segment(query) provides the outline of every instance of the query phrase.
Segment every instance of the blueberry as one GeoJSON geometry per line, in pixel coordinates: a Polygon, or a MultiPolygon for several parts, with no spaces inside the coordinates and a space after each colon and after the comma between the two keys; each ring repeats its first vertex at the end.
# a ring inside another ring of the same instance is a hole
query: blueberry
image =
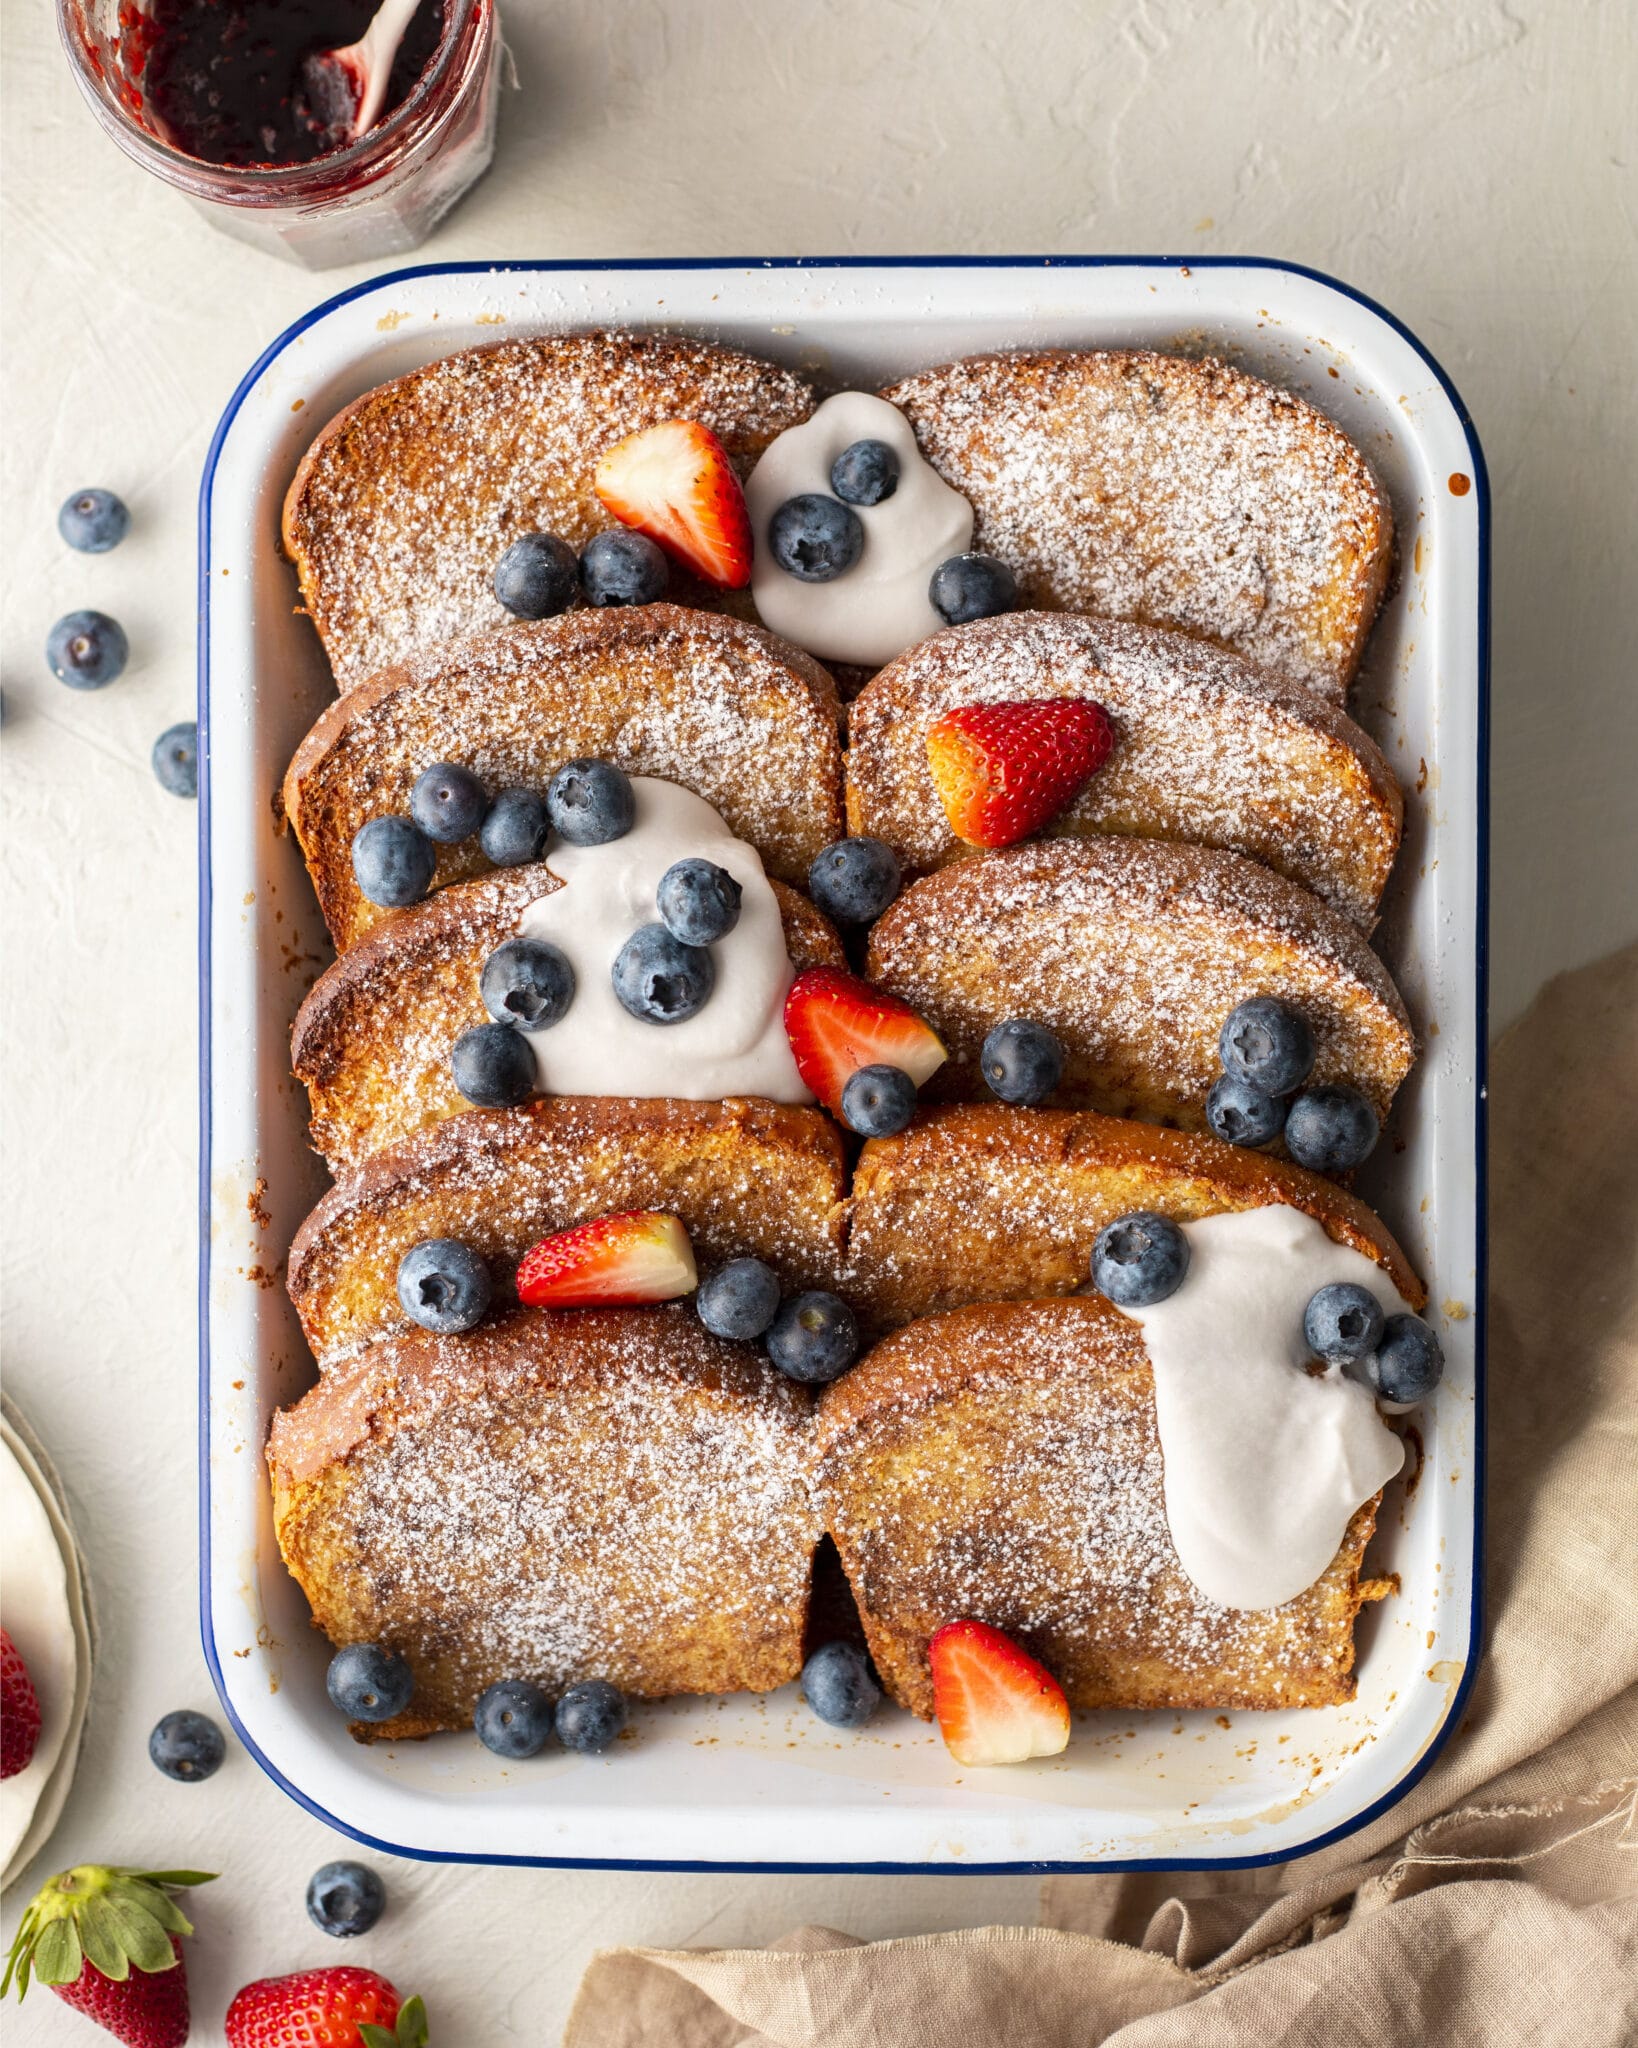
{"type": "Polygon", "coordinates": [[[154,743],[150,757],[152,769],[161,786],[171,794],[184,798],[196,798],[198,786],[197,726],[195,721],[184,721],[171,726],[154,743]]]}
{"type": "Polygon", "coordinates": [[[957,625],[1007,612],[1017,599],[1017,581],[1009,566],[995,558],[975,552],[947,558],[934,572],[929,585],[929,597],[934,610],[946,624],[957,625]]]}
{"type": "Polygon", "coordinates": [[[413,1692],[413,1677],[406,1659],[374,1642],[349,1644],[336,1652],[327,1669],[326,1686],[331,1703],[350,1718],[375,1723],[388,1721],[407,1707],[413,1692]]]}
{"type": "Polygon", "coordinates": [[[863,439],[850,445],[837,457],[830,470],[830,485],[837,498],[856,506],[874,506],[892,497],[899,481],[901,468],[899,456],[887,443],[873,439],[863,439]]]}
{"type": "Polygon", "coordinates": [[[834,1641],[818,1647],[804,1664],[800,1680],[809,1706],[818,1718],[832,1726],[847,1729],[859,1729],[871,1718],[883,1695],[865,1652],[850,1642],[834,1641]]]}
{"type": "Polygon", "coordinates": [[[149,1735],[148,1750],[151,1761],[164,1775],[181,1782],[196,1782],[211,1777],[221,1765],[225,1752],[224,1738],[218,1726],[206,1716],[190,1710],[177,1710],[162,1716],[149,1735]]]}
{"type": "Polygon", "coordinates": [[[1305,1307],[1303,1325],[1305,1339],[1314,1354],[1330,1363],[1343,1364],[1358,1361],[1376,1349],[1384,1330],[1384,1313],[1374,1294],[1360,1284],[1331,1283],[1319,1289],[1305,1307]]]}
{"type": "Polygon", "coordinates": [[[565,611],[576,593],[580,566],[573,548],[557,534],[539,532],[526,534],[512,544],[501,557],[493,573],[493,593],[502,606],[515,615],[532,621],[547,618],[565,611]]]}
{"type": "Polygon", "coordinates": [[[1112,1303],[1124,1308],[1149,1306],[1170,1297],[1182,1283],[1188,1270],[1190,1254],[1187,1238],[1177,1225],[1154,1212],[1137,1211],[1111,1222],[1097,1235],[1091,1259],[1091,1281],[1112,1303]]]}
{"type": "Polygon", "coordinates": [[[1211,1130],[1221,1139],[1236,1146],[1253,1147],[1262,1145],[1278,1135],[1284,1125],[1287,1109],[1286,1103],[1228,1072],[1220,1077],[1209,1092],[1206,1103],[1206,1117],[1211,1130]]]}
{"type": "Polygon", "coordinates": [[[1387,1317],[1370,1374],[1377,1393],[1385,1401],[1407,1405],[1419,1404],[1438,1385],[1444,1370],[1444,1355],[1437,1335],[1423,1319],[1410,1313],[1400,1313],[1387,1317]]]}
{"type": "Polygon", "coordinates": [[[628,1714],[627,1702],[619,1689],[606,1680],[594,1678],[570,1684],[559,1700],[556,1711],[556,1733],[565,1748],[584,1753],[598,1753],[608,1748],[625,1728],[628,1714]]]}
{"type": "Polygon", "coordinates": [[[485,857],[498,867],[510,867],[537,861],[544,851],[549,832],[549,817],[544,797],[526,788],[509,788],[498,793],[479,831],[479,845],[485,857]]]}
{"type": "Polygon", "coordinates": [[[358,887],[367,900],[382,907],[405,907],[425,897],[436,867],[436,852],[432,842],[410,818],[390,813],[370,819],[359,829],[352,843],[352,865],[358,887]]]}
{"type": "Polygon", "coordinates": [[[471,1329],[485,1314],[492,1296],[492,1279],[485,1261],[466,1244],[450,1239],[429,1239],[418,1243],[402,1256],[397,1271],[397,1293],[401,1306],[415,1323],[438,1334],[452,1334],[471,1329]]]}
{"type": "Polygon", "coordinates": [[[1066,1056],[1061,1042],[1051,1031],[1024,1018],[1005,1019],[988,1033],[981,1050],[981,1071],[990,1089],[1002,1102],[1029,1105],[1044,1101],[1060,1083],[1066,1056]]]}
{"type": "Polygon", "coordinates": [[[1270,1096],[1283,1096],[1298,1088],[1311,1072],[1315,1057],[1314,1037],[1307,1018],[1293,1006],[1273,997],[1254,997],[1240,1003],[1225,1020],[1219,1035],[1219,1053],[1226,1073],[1270,1096]]]}
{"type": "Polygon", "coordinates": [[[114,493],[102,488],[88,488],[74,493],[60,507],[57,524],[62,538],[73,550],[91,554],[107,552],[119,544],[129,530],[130,514],[126,504],[114,493]]]}
{"type": "Polygon", "coordinates": [[[570,1006],[575,992],[575,974],[570,960],[558,947],[543,941],[512,938],[490,953],[480,974],[480,993],[489,1016],[497,1022],[528,1031],[542,1031],[559,1022],[570,1006]]]}
{"type": "Polygon", "coordinates": [[[523,1759],[539,1754],[553,1735],[553,1707],[542,1688],[528,1680],[503,1680],[489,1686],[478,1699],[474,1713],[474,1727],[481,1743],[494,1754],[509,1759],[523,1759]]]}
{"type": "Polygon", "coordinates": [[[1344,1085],[1325,1085],[1303,1091],[1291,1104],[1285,1123],[1285,1142],[1291,1157],[1305,1167],[1327,1174],[1341,1173],[1358,1165],[1373,1151],[1380,1131],[1376,1113],[1360,1091],[1344,1085]]]}
{"type": "Polygon", "coordinates": [[[864,529],[856,512],[836,499],[821,493],[806,493],[787,500],[773,513],[768,532],[769,549],[778,566],[803,582],[821,583],[837,578],[856,564],[864,545],[864,529]]]}
{"type": "Polygon", "coordinates": [[[809,867],[809,897],[824,915],[839,923],[869,923],[881,915],[899,895],[902,870],[895,853],[884,841],[867,835],[842,839],[824,848],[809,867]]]}
{"type": "Polygon", "coordinates": [[[534,1056],[523,1036],[509,1025],[494,1023],[468,1028],[455,1040],[451,1053],[451,1065],[456,1087],[468,1102],[487,1109],[519,1105],[536,1091],[538,1077],[534,1056]]]}
{"type": "Polygon", "coordinates": [[[51,628],[46,647],[47,662],[56,678],[71,688],[83,690],[99,689],[116,679],[126,667],[129,650],[127,638],[117,621],[96,610],[82,610],[65,615],[51,628]]]}
{"type": "Polygon", "coordinates": [[[762,1261],[749,1257],[733,1260],[699,1284],[694,1301],[701,1324],[718,1337],[752,1342],[766,1333],[779,1307],[780,1287],[777,1275],[762,1261]]]}
{"type": "Polygon", "coordinates": [[[587,599],[594,606],[629,606],[653,603],[664,597],[670,577],[665,554],[649,537],[627,529],[615,529],[596,534],[587,544],[579,560],[580,583],[587,599]]]}
{"type": "Polygon", "coordinates": [[[662,877],[655,895],[662,922],[675,938],[690,946],[707,946],[725,937],[739,921],[743,891],[740,884],[728,870],[703,858],[691,857],[673,864],[662,877]]]}
{"type": "Polygon", "coordinates": [[[310,1919],[320,1931],[338,1938],[356,1937],[369,1931],[379,1919],[385,1907],[385,1891],[380,1876],[368,1866],[343,1859],[326,1864],[313,1874],[306,1891],[306,1906],[310,1919]]]}
{"type": "Polygon", "coordinates": [[[662,1025],[676,1024],[696,1014],[710,998],[715,982],[715,966],[708,949],[680,942],[663,924],[654,923],[639,927],[625,943],[612,965],[612,984],[618,1000],[630,1014],[646,1022],[662,1025]]]}
{"type": "Polygon", "coordinates": [[[423,771],[412,789],[409,812],[414,823],[433,841],[440,844],[456,844],[477,834],[490,808],[490,799],[480,779],[468,769],[456,763],[438,762],[423,771]]]}
{"type": "Polygon", "coordinates": [[[615,765],[607,761],[581,758],[566,763],[553,777],[546,796],[551,825],[565,842],[578,846],[595,846],[615,841],[630,832],[635,821],[635,795],[629,778],[615,765]]]}
{"type": "Polygon", "coordinates": [[[841,1098],[841,1117],[847,1127],[865,1138],[889,1136],[907,1127],[916,1110],[917,1088],[909,1074],[891,1064],[872,1064],[856,1070],[844,1085],[841,1098]]]}
{"type": "Polygon", "coordinates": [[[859,1347],[858,1329],[852,1310],[834,1293],[809,1290],[782,1304],[767,1334],[766,1345],[773,1364],[789,1378],[808,1384],[826,1383],[839,1377],[855,1360],[859,1347]]]}

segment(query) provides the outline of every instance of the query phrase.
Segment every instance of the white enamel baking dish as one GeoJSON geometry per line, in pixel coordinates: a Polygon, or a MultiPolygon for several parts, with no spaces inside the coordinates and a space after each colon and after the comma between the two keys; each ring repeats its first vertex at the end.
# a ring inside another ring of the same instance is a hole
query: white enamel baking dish
{"type": "Polygon", "coordinates": [[[692,1868],[1003,1870],[1247,1864],[1290,1858],[1356,1828],[1408,1789],[1455,1723],[1478,1656],[1484,1161],[1487,497],[1481,452],[1462,405],[1436,362],[1392,317],[1342,286],[1288,266],[1247,261],[981,259],[426,268],[383,277],[327,301],[272,344],[235,392],[211,448],[201,494],[201,1562],[203,1643],[227,1712],[261,1765],[301,1803],[362,1842],[415,1857],[692,1868]],[[332,412],[369,387],[453,349],[509,335],[610,323],[675,327],[803,366],[838,386],[873,388],[903,372],[974,351],[1017,345],[1207,346],[1315,400],[1365,448],[1393,497],[1402,574],[1377,626],[1354,704],[1406,784],[1407,838],[1378,938],[1425,1046],[1365,1185],[1442,1303],[1449,1376],[1424,1418],[1426,1462],[1411,1500],[1390,1494],[1374,1556],[1402,1580],[1398,1596],[1361,1617],[1359,1699],[1347,1708],[1259,1715],[1081,1715],[1064,1756],[1018,1769],[959,1771],[932,1730],[892,1710],[861,1736],[837,1736],[784,1693],[644,1707],[639,1740],[596,1762],[560,1754],[508,1769],[466,1735],[367,1750],[354,1745],[323,1694],[325,1648],[275,1553],[261,1450],[270,1411],[301,1393],[313,1372],[282,1288],[282,1252],[324,1179],[304,1139],[305,1102],[286,1061],[291,1015],[329,950],[294,843],[277,832],[272,796],[298,739],[331,694],[321,654],[277,545],[280,501],[304,446],[332,412]]]}

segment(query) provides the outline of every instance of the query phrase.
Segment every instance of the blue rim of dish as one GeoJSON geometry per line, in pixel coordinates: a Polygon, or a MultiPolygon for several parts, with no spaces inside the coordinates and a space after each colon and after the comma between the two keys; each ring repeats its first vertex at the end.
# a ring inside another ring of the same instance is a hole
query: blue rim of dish
{"type": "Polygon", "coordinates": [[[200,1196],[199,1331],[200,1621],[204,1655],[224,1711],[246,1751],[292,1800],[330,1828],[371,1849],[416,1861],[697,1873],[969,1875],[1079,1874],[1257,1868],[1294,1861],[1360,1832],[1405,1796],[1425,1775],[1460,1722],[1482,1657],[1486,1444],[1489,884],[1490,626],[1490,490],[1487,466],[1469,410],[1446,371],[1413,331],[1370,296],[1318,270],[1275,258],[1141,255],[639,259],[433,263],[387,271],[327,298],[285,329],[259,356],[234,391],[213,434],[203,470],[199,503],[199,627],[197,676],[199,744],[200,1196]],[[384,1840],[337,1818],[289,1779],[250,1738],[230,1699],[214,1638],[210,1600],[211,1568],[209,1418],[211,1183],[211,924],[209,688],[210,547],[212,492],[219,453],[240,409],[268,366],[305,331],[351,301],[390,286],[432,276],[592,272],[915,269],[1078,269],[1269,270],[1315,282],[1366,309],[1402,339],[1427,367],[1451,405],[1466,438],[1477,517],[1477,841],[1474,979],[1475,1025],[1474,1544],[1467,1652],[1463,1674],[1435,1735],[1396,1784],[1349,1820],[1303,1843],[1260,1854],[1115,1860],[1015,1860],[999,1862],[809,1862],[531,1856],[417,1848],[384,1840]]]}

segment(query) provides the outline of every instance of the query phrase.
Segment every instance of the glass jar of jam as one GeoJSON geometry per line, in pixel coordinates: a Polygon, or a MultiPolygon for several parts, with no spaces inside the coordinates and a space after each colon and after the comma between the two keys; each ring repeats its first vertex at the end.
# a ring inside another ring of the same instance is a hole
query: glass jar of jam
{"type": "Polygon", "coordinates": [[[499,35],[493,0],[421,0],[393,67],[381,118],[356,141],[326,122],[322,99],[307,90],[306,60],[316,51],[343,47],[362,36],[377,0],[57,0],[60,31],[79,83],[100,124],[127,154],[193,200],[213,223],[236,237],[315,269],[412,250],[487,168],[494,150],[499,35]]]}

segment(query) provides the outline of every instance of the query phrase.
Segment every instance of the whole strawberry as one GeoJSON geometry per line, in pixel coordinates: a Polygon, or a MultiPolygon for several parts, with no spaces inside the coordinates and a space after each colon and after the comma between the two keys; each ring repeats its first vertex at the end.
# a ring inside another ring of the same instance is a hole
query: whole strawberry
{"type": "Polygon", "coordinates": [[[227,2048],[425,2048],[429,2038],[424,2003],[418,1996],[401,2003],[393,1984],[370,1969],[335,1965],[252,1982],[236,1993],[225,2019],[227,2048]]]}
{"type": "Polygon", "coordinates": [[[180,1939],[194,1929],[170,1895],[171,1888],[209,1883],[213,1874],[188,1871],[151,1871],[87,1864],[59,1873],[33,1898],[20,1923],[0,1986],[2,1996],[16,1979],[19,1998],[25,1995],[32,1976],[131,2048],[181,2048],[189,2033],[189,2006],[185,1964],[180,1939]]]}
{"type": "Polygon", "coordinates": [[[34,1755],[41,1727],[41,1708],[25,1662],[6,1631],[0,1627],[0,1779],[9,1779],[25,1769],[34,1755]]]}

